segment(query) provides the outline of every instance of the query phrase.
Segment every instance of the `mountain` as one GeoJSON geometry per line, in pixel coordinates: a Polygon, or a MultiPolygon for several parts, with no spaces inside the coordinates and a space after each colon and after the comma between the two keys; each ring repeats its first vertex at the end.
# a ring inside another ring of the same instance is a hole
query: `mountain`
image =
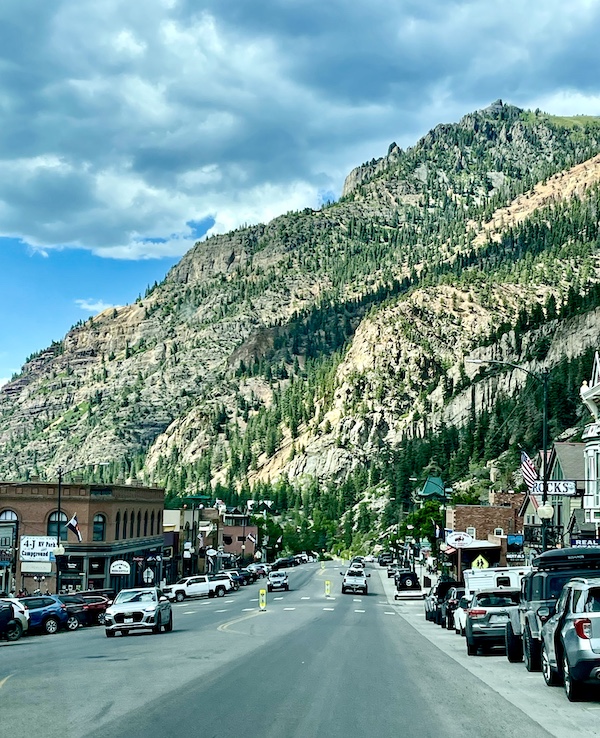
{"type": "MultiPolygon", "coordinates": [[[[494,447],[465,446],[459,434],[481,432],[481,417],[500,428],[503,413],[535,412],[535,394],[522,371],[485,372],[463,362],[470,355],[520,364],[534,373],[547,366],[560,378],[562,395],[574,388],[597,341],[600,312],[598,233],[600,206],[600,118],[559,118],[497,102],[454,123],[439,125],[406,151],[391,143],[387,154],[350,172],[340,200],[321,209],[287,213],[266,224],[241,229],[197,243],[167,275],[130,306],[109,310],[74,327],[62,340],[30,357],[17,377],[0,389],[0,474],[5,480],[52,474],[55,468],[109,461],[96,475],[136,477],[166,485],[172,494],[216,488],[225,495],[273,488],[299,508],[308,502],[302,494],[354,482],[360,492],[339,503],[336,514],[362,499],[368,486],[375,509],[384,471],[370,473],[380,463],[401,469],[403,495],[411,473],[419,475],[433,457],[453,466],[455,476],[506,451],[516,440],[539,443],[539,423],[530,421],[522,431],[509,425],[496,433],[494,447]]],[[[577,423],[576,397],[568,408],[557,402],[551,426],[556,434],[577,423]]]]}

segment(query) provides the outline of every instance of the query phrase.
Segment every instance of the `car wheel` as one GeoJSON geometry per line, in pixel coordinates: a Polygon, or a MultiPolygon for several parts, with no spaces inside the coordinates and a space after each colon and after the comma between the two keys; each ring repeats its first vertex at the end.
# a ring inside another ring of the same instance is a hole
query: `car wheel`
{"type": "Polygon", "coordinates": [[[523,643],[521,638],[515,635],[512,623],[508,622],[506,626],[505,635],[505,648],[508,661],[512,663],[517,663],[523,661],[523,643]]]}
{"type": "Polygon", "coordinates": [[[160,614],[157,614],[157,620],[155,624],[152,628],[152,633],[157,634],[161,633],[162,626],[160,618],[160,614]]]}
{"type": "Polygon", "coordinates": [[[285,587],[285,591],[289,591],[289,585],[286,585],[285,587]]]}
{"type": "Polygon", "coordinates": [[[105,633],[107,638],[111,638],[115,636],[115,631],[110,630],[106,630],[105,633]]]}
{"type": "Polygon", "coordinates": [[[219,597],[224,597],[225,595],[225,588],[223,587],[218,587],[216,590],[216,596],[219,597]]]}
{"type": "Polygon", "coordinates": [[[542,644],[541,655],[541,664],[543,677],[547,686],[557,686],[560,682],[558,674],[551,666],[549,658],[545,644],[542,644]]]}
{"type": "Polygon", "coordinates": [[[175,597],[176,602],[182,602],[185,598],[185,593],[181,591],[177,591],[179,592],[176,592],[175,597]]]}
{"type": "Polygon", "coordinates": [[[268,592],[272,592],[272,587],[268,586],[268,592]]]}
{"type": "Polygon", "coordinates": [[[467,641],[467,651],[468,655],[473,655],[473,656],[477,654],[478,646],[477,642],[473,639],[469,640],[468,638],[467,641]]]}
{"type": "Polygon", "coordinates": [[[12,625],[8,626],[5,632],[6,640],[12,642],[16,641],[20,639],[23,633],[23,631],[21,623],[17,621],[13,621],[12,625]]]}
{"type": "Polygon", "coordinates": [[[97,622],[99,625],[103,625],[105,621],[105,613],[99,613],[98,615],[97,622]]]}
{"type": "Polygon", "coordinates": [[[169,618],[167,623],[165,626],[165,632],[171,632],[173,629],[173,620],[172,611],[169,615],[169,618]]]}
{"type": "Polygon", "coordinates": [[[528,625],[525,628],[523,639],[523,646],[525,665],[528,672],[539,671],[541,667],[540,658],[540,646],[539,642],[533,639],[528,625]]]}
{"type": "Polygon", "coordinates": [[[341,593],[344,594],[346,594],[346,588],[344,587],[341,588],[341,593]]]}
{"type": "Polygon", "coordinates": [[[44,623],[44,630],[46,634],[55,634],[59,629],[59,622],[56,618],[50,617],[44,623]]]}
{"type": "Polygon", "coordinates": [[[76,616],[72,615],[68,617],[66,626],[68,630],[73,631],[78,629],[79,627],[79,620],[76,616]]]}
{"type": "Polygon", "coordinates": [[[566,695],[569,701],[573,702],[581,700],[584,695],[585,685],[580,681],[573,679],[572,674],[571,674],[566,653],[563,653],[563,682],[566,695]]]}

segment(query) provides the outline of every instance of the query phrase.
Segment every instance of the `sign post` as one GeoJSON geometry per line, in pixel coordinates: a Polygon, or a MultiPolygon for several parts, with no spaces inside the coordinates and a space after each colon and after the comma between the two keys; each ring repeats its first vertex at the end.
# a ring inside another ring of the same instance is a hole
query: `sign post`
{"type": "Polygon", "coordinates": [[[446,542],[451,546],[457,549],[457,575],[458,581],[462,581],[462,548],[465,548],[472,544],[474,540],[472,536],[465,532],[455,531],[447,535],[446,542]]]}
{"type": "Polygon", "coordinates": [[[259,610],[262,612],[266,611],[267,597],[267,593],[265,589],[260,589],[259,592],[259,610]]]}

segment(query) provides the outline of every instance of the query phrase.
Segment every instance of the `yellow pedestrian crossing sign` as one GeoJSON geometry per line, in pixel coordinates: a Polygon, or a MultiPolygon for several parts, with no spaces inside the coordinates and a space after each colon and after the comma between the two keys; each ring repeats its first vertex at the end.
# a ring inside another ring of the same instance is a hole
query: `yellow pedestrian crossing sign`
{"type": "Polygon", "coordinates": [[[265,589],[260,589],[259,592],[259,607],[261,611],[267,610],[266,609],[266,607],[267,593],[265,589]]]}
{"type": "Polygon", "coordinates": [[[326,580],[325,583],[325,596],[328,597],[330,596],[331,588],[331,582],[328,580],[326,580]]]}
{"type": "Polygon", "coordinates": [[[472,567],[475,569],[487,569],[489,566],[489,562],[481,555],[479,555],[473,562],[472,567]]]}

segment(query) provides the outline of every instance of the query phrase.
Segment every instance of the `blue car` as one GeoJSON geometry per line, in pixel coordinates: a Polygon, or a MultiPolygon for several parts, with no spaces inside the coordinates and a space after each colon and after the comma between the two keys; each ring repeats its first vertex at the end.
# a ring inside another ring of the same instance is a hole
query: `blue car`
{"type": "Polygon", "coordinates": [[[61,628],[67,628],[69,617],[66,605],[53,595],[45,595],[41,596],[31,596],[19,598],[22,603],[26,606],[30,614],[29,627],[30,630],[40,630],[47,634],[54,634],[61,628]]]}

